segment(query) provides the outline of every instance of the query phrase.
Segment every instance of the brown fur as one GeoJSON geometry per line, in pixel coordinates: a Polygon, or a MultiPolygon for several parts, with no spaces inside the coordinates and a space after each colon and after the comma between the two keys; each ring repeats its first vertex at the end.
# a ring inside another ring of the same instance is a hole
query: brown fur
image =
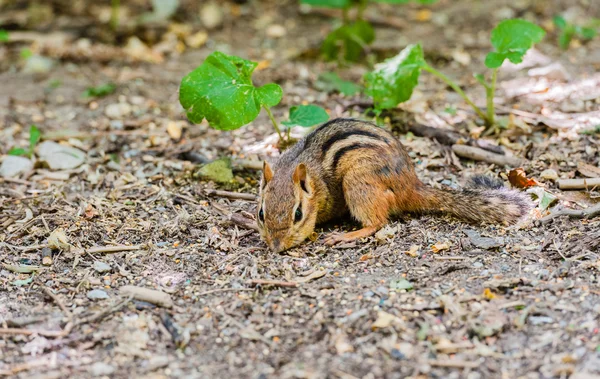
{"type": "Polygon", "coordinates": [[[282,251],[301,243],[314,232],[315,225],[349,213],[363,225],[363,229],[342,235],[332,234],[324,241],[329,244],[370,236],[387,223],[392,215],[407,212],[441,211],[449,213],[470,222],[479,223],[514,223],[527,212],[530,203],[523,194],[502,188],[488,179],[480,178],[473,181],[473,187],[459,192],[444,191],[426,186],[417,178],[412,162],[403,146],[393,135],[371,123],[352,119],[335,119],[323,125],[311,133],[282,155],[272,166],[265,162],[261,187],[258,219],[261,235],[273,251],[282,251]]]}

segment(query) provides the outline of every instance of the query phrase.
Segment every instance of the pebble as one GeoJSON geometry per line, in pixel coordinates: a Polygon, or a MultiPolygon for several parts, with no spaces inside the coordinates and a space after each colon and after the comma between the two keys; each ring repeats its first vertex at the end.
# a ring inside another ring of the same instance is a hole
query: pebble
{"type": "Polygon", "coordinates": [[[202,7],[200,10],[200,19],[204,27],[208,29],[214,29],[222,25],[224,17],[223,12],[220,6],[214,2],[210,2],[202,7]]]}
{"type": "Polygon", "coordinates": [[[103,273],[111,271],[111,266],[106,263],[100,261],[96,261],[93,266],[94,270],[99,273],[103,273]]]}
{"type": "Polygon", "coordinates": [[[87,293],[87,297],[91,300],[96,300],[107,299],[109,298],[108,294],[104,291],[103,290],[95,289],[96,290],[92,290],[87,293]]]}
{"type": "Polygon", "coordinates": [[[33,162],[29,159],[24,157],[8,155],[4,158],[0,167],[0,176],[5,177],[16,177],[17,175],[31,171],[33,168],[33,162]]]}
{"type": "Polygon", "coordinates": [[[89,370],[89,371],[92,376],[108,376],[114,373],[115,369],[112,365],[107,364],[103,362],[97,362],[93,364],[92,364],[89,370]]]}
{"type": "Polygon", "coordinates": [[[105,111],[106,116],[112,119],[120,119],[124,117],[129,115],[132,111],[131,106],[127,103],[113,103],[106,106],[105,111]]]}
{"type": "Polygon", "coordinates": [[[542,171],[540,175],[543,179],[552,180],[554,181],[558,179],[558,175],[556,171],[552,169],[547,169],[543,171],[542,171]]]}
{"type": "Polygon", "coordinates": [[[281,25],[277,24],[274,24],[269,26],[266,30],[266,35],[271,38],[281,38],[285,36],[287,32],[285,28],[281,25]]]}
{"type": "Polygon", "coordinates": [[[38,74],[42,74],[47,73],[54,67],[55,61],[49,58],[37,55],[33,55],[28,58],[23,68],[23,73],[38,74]]]}
{"type": "Polygon", "coordinates": [[[473,265],[474,268],[482,268],[484,266],[483,263],[479,262],[474,262],[473,265]]]}

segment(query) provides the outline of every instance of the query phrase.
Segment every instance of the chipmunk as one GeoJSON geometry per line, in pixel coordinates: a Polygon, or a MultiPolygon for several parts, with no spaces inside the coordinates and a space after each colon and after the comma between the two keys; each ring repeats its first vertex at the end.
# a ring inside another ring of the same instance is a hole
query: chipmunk
{"type": "Polygon", "coordinates": [[[417,178],[412,161],[402,144],[389,132],[371,123],[354,119],[334,119],[317,128],[284,153],[272,165],[264,162],[257,215],[260,234],[273,252],[281,252],[301,243],[313,233],[316,225],[348,213],[362,224],[362,229],[343,234],[332,233],[324,239],[327,245],[354,240],[373,235],[388,222],[390,216],[404,212],[445,212],[472,223],[497,223],[510,224],[517,221],[530,210],[530,200],[522,193],[504,188],[502,183],[488,177],[473,177],[470,188],[459,191],[440,190],[426,185],[417,178]]]}

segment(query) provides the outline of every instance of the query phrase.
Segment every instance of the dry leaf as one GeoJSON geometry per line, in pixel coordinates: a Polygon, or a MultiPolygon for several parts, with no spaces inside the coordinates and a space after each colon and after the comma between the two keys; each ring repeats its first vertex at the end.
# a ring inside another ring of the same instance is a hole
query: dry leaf
{"type": "Polygon", "coordinates": [[[368,253],[363,255],[358,259],[362,262],[366,261],[374,257],[369,253],[368,253]]]}
{"type": "Polygon", "coordinates": [[[62,228],[58,228],[53,231],[48,238],[48,246],[52,249],[69,249],[70,247],[67,236],[62,228]]]}
{"type": "Polygon", "coordinates": [[[489,288],[485,288],[483,292],[483,297],[486,299],[491,300],[495,298],[496,298],[496,296],[489,288]]]}
{"type": "Polygon", "coordinates": [[[181,138],[182,134],[182,128],[181,124],[177,122],[172,121],[168,123],[167,127],[167,131],[169,135],[172,139],[177,141],[181,138]]]}
{"type": "Polygon", "coordinates": [[[577,170],[578,170],[580,174],[589,178],[599,178],[600,176],[600,167],[596,167],[591,165],[584,162],[578,162],[577,166],[577,170]]]}
{"type": "Polygon", "coordinates": [[[420,248],[420,245],[412,245],[409,250],[404,252],[405,254],[410,256],[412,257],[416,257],[419,255],[417,254],[420,248]]]}
{"type": "Polygon", "coordinates": [[[88,204],[85,210],[84,217],[87,219],[91,219],[96,216],[98,215],[98,213],[94,207],[93,208],[92,204],[88,204]]]}
{"type": "Polygon", "coordinates": [[[437,242],[437,243],[431,246],[431,251],[432,249],[433,253],[437,253],[443,250],[446,250],[450,248],[450,245],[446,242],[437,242]]]}
{"type": "Polygon", "coordinates": [[[392,314],[388,313],[384,311],[379,311],[377,320],[372,324],[372,328],[385,328],[391,325],[395,322],[400,323],[402,323],[402,320],[396,316],[392,314]]]}
{"type": "Polygon", "coordinates": [[[527,178],[526,174],[523,168],[517,168],[510,171],[508,175],[509,181],[513,187],[522,189],[538,185],[538,183],[533,179],[527,178]]]}
{"type": "Polygon", "coordinates": [[[416,21],[425,22],[430,20],[432,16],[432,14],[431,10],[427,9],[421,9],[423,10],[419,10],[416,15],[415,18],[416,21]]]}

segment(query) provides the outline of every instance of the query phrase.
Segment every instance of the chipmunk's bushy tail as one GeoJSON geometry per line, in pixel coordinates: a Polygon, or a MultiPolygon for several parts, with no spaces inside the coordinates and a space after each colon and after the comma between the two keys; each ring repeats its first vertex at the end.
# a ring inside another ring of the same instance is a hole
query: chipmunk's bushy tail
{"type": "Polygon", "coordinates": [[[450,191],[427,187],[424,198],[426,206],[430,211],[439,211],[451,214],[463,220],[474,223],[513,224],[527,214],[532,207],[532,202],[526,194],[504,187],[501,181],[485,176],[476,176],[471,179],[469,184],[461,191],[450,191]]]}

